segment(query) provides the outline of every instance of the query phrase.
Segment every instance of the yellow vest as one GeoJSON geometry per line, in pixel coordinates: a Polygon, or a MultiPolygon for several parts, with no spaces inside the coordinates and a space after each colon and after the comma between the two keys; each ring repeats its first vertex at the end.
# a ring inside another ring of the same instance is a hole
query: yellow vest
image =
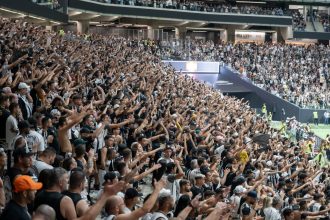
{"type": "Polygon", "coordinates": [[[59,32],[60,37],[61,36],[64,36],[65,34],[64,30],[62,28],[59,32]]]}
{"type": "Polygon", "coordinates": [[[312,113],[314,114],[313,115],[314,119],[318,119],[318,112],[316,111],[312,113]]]}
{"type": "Polygon", "coordinates": [[[272,118],[272,114],[271,111],[268,115],[268,120],[270,120],[271,122],[272,118]]]}

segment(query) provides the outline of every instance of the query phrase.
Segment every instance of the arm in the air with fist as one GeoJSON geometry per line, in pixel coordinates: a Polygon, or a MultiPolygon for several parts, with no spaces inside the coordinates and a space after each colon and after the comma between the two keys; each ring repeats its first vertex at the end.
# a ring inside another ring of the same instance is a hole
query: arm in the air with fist
{"type": "Polygon", "coordinates": [[[158,197],[160,190],[166,186],[166,180],[162,179],[161,179],[157,182],[155,182],[155,186],[154,190],[148,200],[144,203],[143,207],[139,208],[128,214],[122,214],[117,217],[116,220],[125,220],[138,219],[148,213],[153,207],[158,197]]]}

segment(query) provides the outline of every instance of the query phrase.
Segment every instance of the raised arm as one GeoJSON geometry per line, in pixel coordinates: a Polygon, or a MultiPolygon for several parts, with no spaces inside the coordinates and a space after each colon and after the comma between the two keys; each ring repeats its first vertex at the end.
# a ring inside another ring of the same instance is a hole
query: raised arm
{"type": "Polygon", "coordinates": [[[148,200],[144,203],[143,207],[139,208],[128,214],[122,214],[117,217],[116,220],[127,220],[138,219],[149,212],[153,207],[158,197],[160,190],[166,186],[166,181],[163,179],[162,179],[157,182],[155,182],[155,186],[154,190],[148,200]]]}

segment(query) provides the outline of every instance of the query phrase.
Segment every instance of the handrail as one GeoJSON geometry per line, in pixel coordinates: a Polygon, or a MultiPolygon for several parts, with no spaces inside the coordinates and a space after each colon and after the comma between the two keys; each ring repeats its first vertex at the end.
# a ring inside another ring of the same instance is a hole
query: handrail
{"type": "Polygon", "coordinates": [[[316,27],[314,22],[314,18],[313,15],[311,16],[312,24],[313,28],[315,32],[317,32],[316,27]]]}
{"type": "Polygon", "coordinates": [[[224,15],[238,15],[251,16],[264,17],[268,17],[279,18],[277,17],[286,18],[292,18],[292,16],[290,15],[281,15],[255,14],[238,13],[232,12],[213,12],[189,10],[178,9],[168,8],[148,7],[149,6],[125,5],[121,4],[109,3],[100,2],[93,0],[81,0],[81,1],[94,3],[97,4],[105,6],[109,5],[122,7],[127,8],[133,8],[152,9],[162,11],[176,11],[192,13],[201,14],[205,14],[224,15]]]}

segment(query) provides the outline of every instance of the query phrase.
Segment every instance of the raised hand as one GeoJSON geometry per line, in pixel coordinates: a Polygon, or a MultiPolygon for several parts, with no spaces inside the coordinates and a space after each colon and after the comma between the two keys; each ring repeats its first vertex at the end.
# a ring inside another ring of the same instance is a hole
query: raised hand
{"type": "Polygon", "coordinates": [[[190,203],[193,208],[198,208],[200,204],[200,201],[199,201],[202,196],[199,194],[192,200],[191,199],[191,203],[190,203]]]}
{"type": "Polygon", "coordinates": [[[167,180],[165,178],[161,178],[158,182],[155,180],[153,181],[155,181],[154,186],[155,186],[155,190],[159,190],[159,191],[165,187],[167,183],[167,180]]]}
{"type": "Polygon", "coordinates": [[[115,195],[122,190],[123,190],[126,185],[127,184],[123,181],[118,181],[120,182],[111,185],[107,185],[104,187],[104,191],[103,194],[107,196],[110,196],[115,195]]]}
{"type": "Polygon", "coordinates": [[[155,170],[156,170],[162,167],[162,165],[160,164],[154,164],[152,168],[150,169],[155,170]]]}

